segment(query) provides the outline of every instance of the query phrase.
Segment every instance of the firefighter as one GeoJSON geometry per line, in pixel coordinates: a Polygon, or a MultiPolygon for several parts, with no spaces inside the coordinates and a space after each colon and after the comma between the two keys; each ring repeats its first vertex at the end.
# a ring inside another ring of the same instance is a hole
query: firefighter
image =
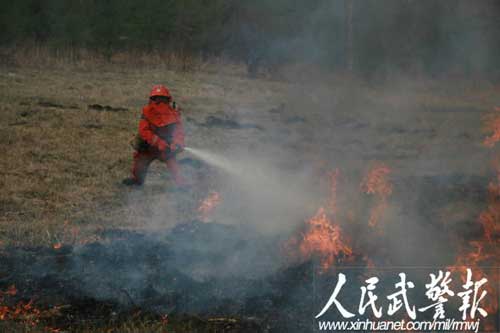
{"type": "Polygon", "coordinates": [[[134,149],[132,173],[131,177],[124,179],[122,183],[129,186],[136,185],[141,186],[144,182],[148,168],[152,161],[157,159],[165,163],[174,181],[178,188],[184,188],[185,184],[180,173],[179,167],[175,156],[182,151],[184,146],[184,131],[179,111],[173,101],[169,91],[164,85],[154,85],[150,93],[148,105],[143,107],[138,133],[134,139],[133,144],[134,149]]]}

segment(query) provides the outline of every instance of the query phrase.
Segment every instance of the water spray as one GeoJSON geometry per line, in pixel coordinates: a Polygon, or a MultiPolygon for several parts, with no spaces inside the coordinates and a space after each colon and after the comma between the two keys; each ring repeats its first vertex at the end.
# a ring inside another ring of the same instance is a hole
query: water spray
{"type": "Polygon", "coordinates": [[[224,205],[218,209],[218,221],[232,223],[236,220],[244,224],[248,223],[265,232],[277,233],[289,230],[290,221],[302,220],[309,210],[306,203],[320,201],[321,193],[316,193],[316,188],[310,187],[310,174],[290,171],[272,163],[274,155],[259,155],[242,151],[234,153],[230,151],[226,154],[213,152],[203,149],[188,147],[184,149],[187,153],[224,173],[219,191],[223,194],[224,205]]]}
{"type": "Polygon", "coordinates": [[[238,173],[239,169],[234,162],[229,161],[228,159],[222,156],[206,151],[190,147],[183,148],[188,152],[200,159],[211,165],[222,169],[227,172],[234,174],[238,173]]]}

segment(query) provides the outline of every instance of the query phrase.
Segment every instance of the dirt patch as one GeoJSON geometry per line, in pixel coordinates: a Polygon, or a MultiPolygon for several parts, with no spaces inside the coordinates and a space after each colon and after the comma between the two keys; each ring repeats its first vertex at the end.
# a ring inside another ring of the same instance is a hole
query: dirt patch
{"type": "Polygon", "coordinates": [[[115,107],[108,105],[95,104],[92,104],[88,105],[88,110],[100,111],[115,112],[119,112],[128,111],[128,109],[124,107],[115,107]]]}
{"type": "Polygon", "coordinates": [[[65,105],[57,103],[50,101],[46,101],[42,100],[37,103],[38,106],[51,108],[66,109],[78,109],[78,106],[76,105],[65,105]]]}

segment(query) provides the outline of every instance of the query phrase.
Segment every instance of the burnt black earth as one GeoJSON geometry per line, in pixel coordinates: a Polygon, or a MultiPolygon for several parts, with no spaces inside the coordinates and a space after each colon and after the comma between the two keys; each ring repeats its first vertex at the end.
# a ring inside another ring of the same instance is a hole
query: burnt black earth
{"type": "MultiPolygon", "coordinates": [[[[172,317],[195,316],[201,320],[212,318],[235,318],[227,331],[270,332],[308,332],[317,330],[317,322],[314,318],[323,307],[333,291],[340,271],[345,274],[348,282],[343,288],[340,298],[345,307],[356,313],[360,300],[360,288],[370,276],[379,276],[380,282],[377,287],[381,305],[387,308],[385,296],[393,293],[399,272],[405,271],[415,283],[416,289],[409,292],[409,296],[416,304],[428,304],[424,286],[428,281],[429,269],[415,269],[412,263],[431,258],[432,246],[413,245],[421,251],[419,258],[407,258],[407,265],[396,256],[392,262],[395,268],[380,268],[390,262],[385,251],[372,250],[371,254],[377,268],[368,268],[361,250],[368,242],[357,248],[349,262],[340,257],[330,270],[321,272],[319,259],[294,260],[289,258],[284,245],[290,235],[264,235],[246,227],[191,221],[162,232],[148,232],[109,230],[102,233],[99,242],[73,246],[65,245],[61,249],[17,247],[6,248],[0,255],[0,291],[14,284],[19,292],[8,301],[12,304],[21,300],[33,300],[37,307],[46,308],[61,306],[60,315],[47,320],[54,327],[69,328],[90,323],[96,327],[114,320],[118,321],[140,311],[144,315],[158,317],[167,314],[172,317]]],[[[401,195],[401,214],[409,218],[419,212],[424,228],[433,227],[436,233],[450,234],[450,230],[441,230],[435,216],[441,206],[463,200],[477,203],[477,210],[470,214],[476,216],[485,200],[488,177],[465,177],[457,175],[442,177],[412,177],[394,182],[394,192],[407,193],[407,197],[401,195]],[[433,196],[412,196],[410,190],[429,193],[433,196]]],[[[390,231],[402,235],[408,227],[402,219],[401,226],[396,226],[390,231]]],[[[324,314],[324,320],[342,319],[336,310],[324,314]]],[[[454,252],[450,238],[443,237],[443,246],[454,252]]],[[[473,234],[466,223],[461,227],[468,230],[456,230],[451,233],[473,234]]],[[[438,267],[454,260],[451,256],[433,264],[438,267]]],[[[346,226],[345,230],[362,238],[362,232],[346,226]]],[[[387,234],[386,246],[391,246],[391,234],[387,234]]],[[[360,243],[355,236],[352,244],[360,243]]],[[[404,318],[403,314],[390,319],[404,318]]],[[[419,319],[429,319],[424,314],[419,319]]]]}

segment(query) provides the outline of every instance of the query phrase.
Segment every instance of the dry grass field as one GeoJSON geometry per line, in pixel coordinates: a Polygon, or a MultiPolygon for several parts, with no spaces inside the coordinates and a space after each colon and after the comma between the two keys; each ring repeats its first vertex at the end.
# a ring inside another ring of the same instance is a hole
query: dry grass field
{"type": "MultiPolygon", "coordinates": [[[[129,173],[133,156],[129,141],[136,130],[141,108],[152,85],[158,83],[167,84],[182,109],[187,135],[187,145],[220,152],[243,146],[249,153],[263,151],[289,162],[289,156],[295,156],[295,163],[321,169],[341,168],[346,174],[359,176],[371,161],[383,161],[392,167],[396,176],[427,174],[455,174],[485,175],[489,172],[491,152],[480,144],[489,133],[483,126],[483,121],[500,103],[500,86],[489,83],[460,80],[411,80],[395,77],[381,83],[346,80],[341,77],[329,77],[313,71],[301,76],[291,74],[277,80],[265,77],[253,80],[246,78],[243,68],[235,65],[213,64],[202,66],[197,71],[182,71],[163,66],[128,66],[112,64],[87,64],[51,63],[47,65],[4,66],[0,68],[0,211],[0,249],[18,246],[49,247],[62,243],[92,242],[106,229],[143,229],[167,228],[196,217],[196,206],[208,191],[216,187],[218,174],[206,174],[190,180],[194,183],[193,194],[172,192],[170,180],[159,163],[154,164],[145,187],[139,190],[124,187],[121,182],[129,173]],[[228,129],[223,126],[205,126],[210,117],[252,126],[228,129]],[[159,219],[157,206],[165,206],[165,216],[159,219]]],[[[112,327],[117,332],[162,331],[157,323],[125,323],[112,327]]]]}
{"type": "MultiPolygon", "coordinates": [[[[184,117],[201,122],[206,115],[219,113],[231,108],[231,103],[250,106],[256,103],[267,104],[285,84],[259,81],[249,81],[239,76],[222,76],[217,74],[176,72],[164,69],[125,69],[121,67],[84,69],[76,67],[70,68],[3,68],[1,72],[1,145],[5,155],[1,163],[2,176],[1,211],[1,242],[5,245],[17,244],[48,245],[57,242],[66,222],[83,228],[130,227],[130,219],[126,220],[122,217],[129,214],[123,194],[129,190],[120,186],[120,181],[128,175],[131,166],[132,150],[128,142],[136,130],[141,108],[147,101],[147,95],[151,85],[158,82],[168,84],[181,107],[185,110],[184,117]],[[94,104],[113,107],[118,110],[100,110],[92,108],[94,104]]],[[[202,129],[195,130],[185,118],[188,133],[187,144],[225,145],[224,140],[211,130],[202,129]]],[[[156,166],[158,172],[164,169],[156,166]]]]}
{"type": "MultiPolygon", "coordinates": [[[[143,221],[124,218],[132,214],[123,194],[128,192],[119,183],[130,171],[132,151],[128,142],[136,129],[141,106],[146,102],[149,87],[156,82],[168,84],[182,109],[187,129],[187,144],[195,147],[223,149],[230,146],[273,145],[265,139],[277,134],[286,137],[286,146],[279,146],[276,150],[299,150],[298,159],[314,162],[321,160],[331,161],[336,155],[335,164],[341,165],[372,154],[374,159],[392,160],[401,170],[412,169],[415,161],[432,163],[438,159],[451,170],[461,167],[476,173],[478,160],[473,158],[465,165],[458,157],[484,153],[479,144],[485,134],[481,129],[481,118],[500,102],[500,89],[492,85],[475,87],[472,82],[430,82],[395,85],[349,85],[339,79],[315,81],[313,77],[301,82],[270,81],[264,79],[248,80],[237,66],[232,69],[214,67],[197,73],[145,68],[126,68],[122,66],[53,66],[48,68],[34,67],[2,68],[0,74],[0,144],[2,148],[0,208],[0,242],[4,245],[14,244],[47,245],[57,242],[66,222],[87,231],[110,227],[139,227],[143,221]],[[211,114],[259,124],[267,131],[209,128],[195,125],[211,114]],[[96,110],[89,105],[112,106],[118,110],[96,110]],[[308,122],[287,121],[293,117],[304,117],[308,122]],[[283,114],[273,114],[268,111],[285,107],[283,114]]],[[[161,172],[162,168],[155,165],[154,171],[161,172]]],[[[419,170],[432,172],[432,168],[419,170]]]]}

